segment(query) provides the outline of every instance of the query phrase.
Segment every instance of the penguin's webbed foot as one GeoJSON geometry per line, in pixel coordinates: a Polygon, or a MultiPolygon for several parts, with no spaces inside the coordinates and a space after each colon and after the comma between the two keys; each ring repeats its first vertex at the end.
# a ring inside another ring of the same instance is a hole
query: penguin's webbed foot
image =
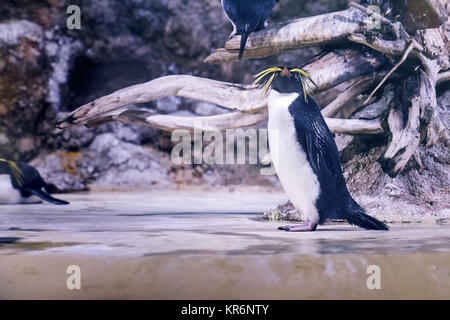
{"type": "Polygon", "coordinates": [[[300,225],[284,226],[279,227],[278,230],[283,230],[289,232],[298,232],[315,231],[317,227],[317,223],[313,223],[308,221],[304,224],[300,225]]]}

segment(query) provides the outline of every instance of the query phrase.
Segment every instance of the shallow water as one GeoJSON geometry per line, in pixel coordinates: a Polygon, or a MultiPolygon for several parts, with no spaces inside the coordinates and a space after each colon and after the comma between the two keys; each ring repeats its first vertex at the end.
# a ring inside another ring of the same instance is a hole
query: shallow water
{"type": "Polygon", "coordinates": [[[20,206],[2,206],[0,210],[0,254],[42,250],[53,253],[102,254],[134,256],[198,254],[220,253],[226,255],[267,254],[385,254],[431,252],[450,252],[450,227],[446,225],[391,224],[391,232],[367,231],[344,224],[320,226],[315,233],[287,233],[276,229],[287,223],[262,221],[261,212],[286,200],[282,193],[240,193],[220,192],[154,191],[145,192],[79,194],[61,196],[71,201],[71,206],[55,206],[47,204],[20,206]]]}
{"type": "Polygon", "coordinates": [[[368,231],[344,224],[321,225],[315,233],[290,233],[276,230],[287,222],[267,222],[260,217],[263,211],[286,200],[284,193],[252,192],[151,191],[146,192],[72,194],[59,196],[72,202],[70,206],[34,205],[0,207],[0,298],[40,298],[57,297],[72,298],[73,293],[64,288],[65,268],[72,264],[80,265],[87,277],[85,290],[76,295],[80,298],[224,298],[258,299],[263,298],[390,298],[417,297],[450,298],[450,226],[433,223],[390,223],[391,231],[368,231]],[[380,264],[384,273],[386,288],[382,295],[367,290],[365,283],[367,265],[380,264]],[[308,287],[307,291],[295,290],[296,286],[308,287]],[[414,289],[413,283],[427,288],[414,289]],[[112,285],[123,289],[110,291],[112,285]],[[44,284],[48,286],[47,290],[38,290],[44,284]],[[190,289],[186,291],[178,289],[188,285],[190,289]],[[325,278],[333,290],[322,282],[325,278]],[[198,282],[198,277],[210,280],[198,282]]]}

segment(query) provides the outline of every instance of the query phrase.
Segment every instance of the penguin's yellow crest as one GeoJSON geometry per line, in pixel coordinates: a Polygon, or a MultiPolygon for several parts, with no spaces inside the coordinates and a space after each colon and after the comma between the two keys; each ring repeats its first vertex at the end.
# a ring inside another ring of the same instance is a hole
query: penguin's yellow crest
{"type": "Polygon", "coordinates": [[[258,85],[262,90],[265,94],[268,91],[275,77],[279,77],[282,73],[288,71],[293,75],[296,80],[300,80],[301,86],[303,91],[305,102],[309,102],[307,101],[308,96],[312,91],[312,86],[318,87],[312,79],[310,75],[305,71],[301,69],[297,68],[277,67],[271,67],[261,72],[254,76],[256,78],[253,84],[258,85]]]}
{"type": "Polygon", "coordinates": [[[19,186],[22,187],[23,183],[23,181],[22,179],[24,176],[23,172],[20,169],[15,162],[1,158],[0,157],[0,162],[3,162],[8,163],[9,166],[13,176],[19,186]]]}

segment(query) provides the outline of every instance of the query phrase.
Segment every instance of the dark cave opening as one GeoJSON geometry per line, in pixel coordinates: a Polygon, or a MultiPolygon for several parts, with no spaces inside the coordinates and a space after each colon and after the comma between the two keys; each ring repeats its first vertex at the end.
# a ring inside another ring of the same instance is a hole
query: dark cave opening
{"type": "Polygon", "coordinates": [[[62,107],[62,111],[72,111],[81,106],[100,97],[111,93],[123,88],[152,80],[151,72],[148,71],[147,63],[145,61],[125,59],[107,62],[99,62],[85,56],[80,56],[75,59],[73,65],[68,81],[68,86],[67,101],[62,107]]]}

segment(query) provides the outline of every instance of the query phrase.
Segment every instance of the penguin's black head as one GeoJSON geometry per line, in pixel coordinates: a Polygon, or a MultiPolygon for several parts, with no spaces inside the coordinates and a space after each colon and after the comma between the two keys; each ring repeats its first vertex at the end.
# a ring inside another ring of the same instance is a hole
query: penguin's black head
{"type": "Polygon", "coordinates": [[[278,76],[275,76],[272,82],[271,89],[278,91],[280,93],[295,93],[299,92],[302,88],[302,84],[300,78],[297,73],[291,73],[285,66],[284,69],[280,72],[278,76]]]}
{"type": "Polygon", "coordinates": [[[18,164],[13,161],[8,160],[1,158],[0,159],[0,174],[6,174],[11,175],[11,176],[14,180],[18,186],[22,186],[23,182],[24,174],[20,168],[18,164]]]}
{"type": "Polygon", "coordinates": [[[254,83],[259,85],[265,93],[270,88],[281,93],[302,93],[307,103],[308,92],[311,90],[311,85],[317,86],[308,73],[298,68],[289,68],[285,66],[280,66],[267,69],[255,76],[257,78],[254,83]]]}
{"type": "Polygon", "coordinates": [[[1,161],[4,159],[0,159],[0,174],[10,174],[10,170],[9,165],[5,159],[5,161],[1,161]]]}

